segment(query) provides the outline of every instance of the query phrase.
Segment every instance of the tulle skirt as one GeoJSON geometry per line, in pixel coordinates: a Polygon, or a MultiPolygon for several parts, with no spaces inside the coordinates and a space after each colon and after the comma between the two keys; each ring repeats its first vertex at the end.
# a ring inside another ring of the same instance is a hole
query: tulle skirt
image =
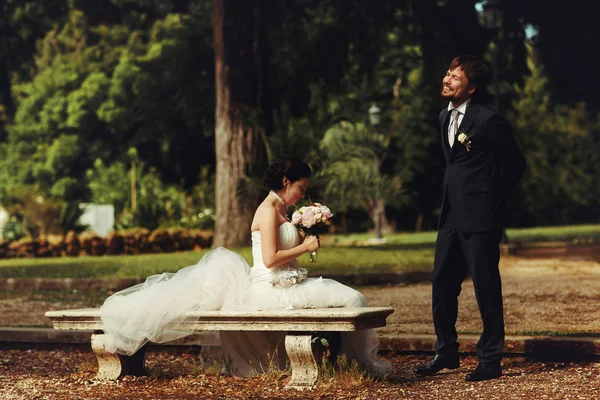
{"type": "MultiPolygon", "coordinates": [[[[358,307],[367,305],[366,299],[360,292],[331,279],[309,278],[288,288],[279,288],[266,281],[252,280],[249,266],[243,257],[236,253],[221,247],[207,253],[197,264],[183,268],[176,273],[164,273],[148,277],[145,282],[118,292],[108,298],[101,307],[101,317],[107,340],[106,351],[132,355],[148,342],[162,343],[182,338],[194,332],[183,330],[183,323],[190,311],[219,310],[275,310],[332,307],[358,307]]],[[[284,342],[285,332],[224,332],[219,332],[225,360],[229,363],[229,370],[237,375],[248,376],[253,373],[266,371],[271,367],[284,368],[286,361],[284,342]]],[[[390,364],[377,356],[378,341],[373,329],[354,332],[343,332],[340,352],[344,354],[351,360],[357,360],[361,367],[382,376],[391,370],[390,364]]]]}

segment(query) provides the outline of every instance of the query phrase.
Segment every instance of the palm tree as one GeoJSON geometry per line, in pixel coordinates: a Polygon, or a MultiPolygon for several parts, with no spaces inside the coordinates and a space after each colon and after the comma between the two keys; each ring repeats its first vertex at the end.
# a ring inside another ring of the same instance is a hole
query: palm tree
{"type": "Polygon", "coordinates": [[[324,187],[324,194],[333,209],[343,215],[343,228],[347,230],[346,216],[351,208],[361,208],[367,211],[375,226],[377,239],[381,239],[381,221],[384,216],[379,213],[385,209],[385,204],[393,204],[398,202],[402,191],[402,182],[398,177],[382,174],[380,166],[380,157],[385,145],[383,135],[374,135],[362,124],[356,124],[346,121],[340,121],[326,132],[320,144],[322,167],[316,176],[318,180],[324,187]]]}

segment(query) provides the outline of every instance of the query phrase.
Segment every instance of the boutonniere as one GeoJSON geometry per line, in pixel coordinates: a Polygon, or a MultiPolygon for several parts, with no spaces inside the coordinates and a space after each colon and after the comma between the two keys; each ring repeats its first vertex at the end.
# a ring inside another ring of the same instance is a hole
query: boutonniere
{"type": "Polygon", "coordinates": [[[471,136],[467,134],[463,129],[461,132],[460,130],[457,138],[459,142],[465,146],[467,151],[470,151],[471,149],[471,142],[470,138],[471,136]]]}

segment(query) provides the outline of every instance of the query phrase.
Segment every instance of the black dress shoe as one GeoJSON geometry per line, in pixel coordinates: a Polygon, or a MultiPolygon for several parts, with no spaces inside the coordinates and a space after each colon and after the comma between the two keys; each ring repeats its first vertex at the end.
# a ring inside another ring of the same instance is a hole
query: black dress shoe
{"type": "Polygon", "coordinates": [[[502,376],[502,369],[500,365],[491,365],[493,366],[482,364],[478,364],[477,368],[473,371],[469,373],[465,376],[466,381],[481,381],[499,378],[502,376]]]}
{"type": "Polygon", "coordinates": [[[436,373],[445,368],[450,369],[454,369],[459,368],[460,364],[458,356],[453,357],[449,356],[445,357],[438,354],[436,354],[429,362],[425,364],[414,369],[414,373],[416,374],[428,376],[434,375],[436,373]]]}

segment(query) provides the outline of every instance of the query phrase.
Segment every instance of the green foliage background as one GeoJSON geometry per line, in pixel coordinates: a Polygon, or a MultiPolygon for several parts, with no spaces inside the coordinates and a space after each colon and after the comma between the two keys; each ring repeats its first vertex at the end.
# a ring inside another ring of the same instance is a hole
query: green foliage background
{"type": "MultiPolygon", "coordinates": [[[[555,66],[557,49],[567,58],[572,53],[584,72],[595,45],[580,35],[569,41],[549,41],[554,37],[552,21],[561,12],[570,21],[576,11],[555,10],[537,12],[533,1],[506,2],[504,25],[493,45],[471,0],[452,2],[424,1],[292,0],[262,3],[264,43],[262,56],[266,66],[265,114],[258,120],[270,159],[294,156],[308,160],[316,171],[310,192],[311,198],[328,201],[339,217],[350,215],[349,230],[365,230],[372,226],[374,198],[385,198],[387,218],[397,230],[434,229],[438,211],[443,163],[438,136],[437,113],[444,104],[439,98],[439,84],[451,57],[461,53],[476,53],[489,59],[493,46],[499,46],[499,94],[502,107],[527,158],[528,170],[511,204],[513,226],[597,222],[600,218],[599,155],[600,133],[598,100],[582,85],[576,66],[559,70],[555,66]],[[374,101],[382,110],[382,123],[376,127],[369,126],[367,110],[374,101]],[[532,39],[524,36],[524,23],[533,24],[538,34],[532,39]]],[[[119,227],[179,225],[210,228],[214,211],[214,129],[215,87],[211,1],[141,0],[51,0],[27,1],[7,0],[2,4],[0,59],[0,203],[13,214],[14,234],[63,232],[74,227],[73,209],[80,202],[113,203],[117,209],[119,227]],[[132,186],[136,194],[136,211],[132,203],[132,186]]],[[[242,77],[252,65],[231,66],[242,77]]],[[[247,32],[239,25],[231,34],[247,32]]]]}

